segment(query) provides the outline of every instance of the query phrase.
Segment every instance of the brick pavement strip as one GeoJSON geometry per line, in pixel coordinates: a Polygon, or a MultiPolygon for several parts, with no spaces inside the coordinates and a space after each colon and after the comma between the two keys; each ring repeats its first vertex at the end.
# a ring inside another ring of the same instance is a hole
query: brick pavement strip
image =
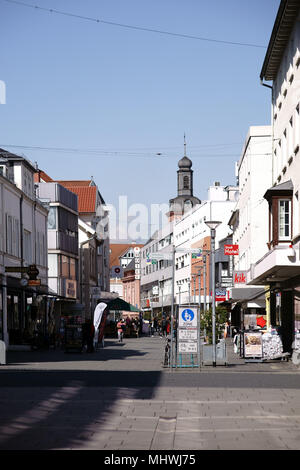
{"type": "Polygon", "coordinates": [[[61,351],[47,351],[8,353],[8,364],[0,367],[0,414],[2,418],[0,425],[0,449],[35,449],[170,450],[233,449],[300,449],[300,379],[299,368],[288,362],[277,362],[245,364],[230,351],[229,367],[204,367],[199,370],[169,370],[162,367],[164,341],[158,337],[150,338],[128,339],[122,346],[112,339],[106,341],[106,347],[93,354],[65,354],[61,351]]]}

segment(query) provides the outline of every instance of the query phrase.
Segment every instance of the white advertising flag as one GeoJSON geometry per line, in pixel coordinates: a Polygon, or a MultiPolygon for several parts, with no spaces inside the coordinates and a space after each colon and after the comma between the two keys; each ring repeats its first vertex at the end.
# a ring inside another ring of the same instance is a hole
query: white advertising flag
{"type": "Polygon", "coordinates": [[[95,332],[96,332],[100,325],[102,317],[104,311],[107,306],[107,304],[103,302],[100,302],[96,307],[94,311],[94,322],[95,332]]]}

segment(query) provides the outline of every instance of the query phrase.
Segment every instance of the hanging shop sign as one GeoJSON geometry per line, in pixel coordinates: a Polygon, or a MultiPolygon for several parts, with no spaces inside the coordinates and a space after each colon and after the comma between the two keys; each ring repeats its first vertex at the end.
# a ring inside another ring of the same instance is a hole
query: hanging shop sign
{"type": "Polygon", "coordinates": [[[234,271],[233,276],[233,280],[235,285],[247,284],[246,283],[246,271],[234,271]]]}
{"type": "Polygon", "coordinates": [[[68,298],[76,298],[76,281],[67,279],[65,281],[65,296],[68,298]]]}
{"type": "Polygon", "coordinates": [[[123,268],[124,267],[116,265],[118,266],[112,266],[110,276],[112,278],[122,278],[123,276],[123,268]]]}
{"type": "Polygon", "coordinates": [[[199,251],[194,253],[192,253],[192,259],[201,259],[202,257],[202,249],[199,249],[199,251]]]}
{"type": "Polygon", "coordinates": [[[26,285],[31,286],[40,286],[41,284],[41,279],[29,279],[28,282],[28,284],[26,285]]]}
{"type": "Polygon", "coordinates": [[[224,255],[239,255],[239,245],[233,244],[227,244],[229,245],[224,245],[224,255]]]}
{"type": "Polygon", "coordinates": [[[135,269],[135,278],[136,280],[140,280],[141,278],[141,256],[140,258],[141,251],[139,247],[135,247],[134,250],[135,269]]]}
{"type": "Polygon", "coordinates": [[[215,301],[221,302],[222,301],[226,301],[226,289],[218,289],[217,287],[215,294],[215,301]]]}
{"type": "Polygon", "coordinates": [[[153,286],[152,289],[152,294],[154,295],[158,295],[159,293],[159,287],[157,286],[153,286]]]}

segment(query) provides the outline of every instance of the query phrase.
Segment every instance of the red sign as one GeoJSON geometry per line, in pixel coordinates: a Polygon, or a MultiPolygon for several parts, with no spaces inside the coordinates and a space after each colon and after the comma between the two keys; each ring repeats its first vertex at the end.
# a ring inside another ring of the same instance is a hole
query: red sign
{"type": "Polygon", "coordinates": [[[215,300],[219,302],[222,301],[226,301],[226,290],[224,289],[216,289],[215,296],[215,300]]]}
{"type": "Polygon", "coordinates": [[[224,255],[238,255],[239,253],[239,245],[224,245],[224,255]]]}
{"type": "Polygon", "coordinates": [[[257,317],[257,325],[263,328],[263,326],[264,328],[266,324],[266,320],[262,317],[264,316],[259,316],[261,317],[257,317]]]}
{"type": "Polygon", "coordinates": [[[234,272],[234,284],[246,284],[246,272],[234,272]]]}

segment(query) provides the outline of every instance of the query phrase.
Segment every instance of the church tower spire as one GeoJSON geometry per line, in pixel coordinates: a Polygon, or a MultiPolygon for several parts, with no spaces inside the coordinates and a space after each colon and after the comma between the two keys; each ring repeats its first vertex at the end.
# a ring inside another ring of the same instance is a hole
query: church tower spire
{"type": "Polygon", "coordinates": [[[176,217],[181,217],[184,213],[188,211],[196,205],[202,203],[199,199],[193,195],[193,178],[192,161],[187,157],[186,152],[186,136],[184,132],[184,156],[180,159],[178,163],[177,178],[177,197],[169,201],[170,209],[169,215],[170,219],[176,217]]]}

